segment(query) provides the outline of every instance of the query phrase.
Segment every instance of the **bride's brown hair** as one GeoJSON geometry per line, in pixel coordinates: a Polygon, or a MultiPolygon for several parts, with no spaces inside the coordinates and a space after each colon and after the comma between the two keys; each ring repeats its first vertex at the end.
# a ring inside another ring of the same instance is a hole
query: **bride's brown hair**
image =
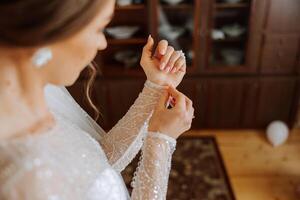
{"type": "MultiPolygon", "coordinates": [[[[0,3],[0,44],[3,45],[15,47],[32,47],[45,45],[54,42],[58,41],[71,36],[79,31],[94,18],[99,10],[99,5],[105,0],[2,0],[0,3]]],[[[94,64],[90,63],[89,68],[90,77],[86,85],[86,93],[88,101],[95,112],[95,117],[97,120],[99,113],[96,107],[91,100],[90,96],[92,84],[96,76],[97,71],[94,64]]]]}

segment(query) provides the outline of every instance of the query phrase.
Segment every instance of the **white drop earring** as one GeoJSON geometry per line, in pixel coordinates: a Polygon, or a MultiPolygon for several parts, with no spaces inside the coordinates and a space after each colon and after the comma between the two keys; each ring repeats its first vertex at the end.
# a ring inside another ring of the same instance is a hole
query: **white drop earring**
{"type": "Polygon", "coordinates": [[[35,52],[32,58],[32,62],[35,67],[37,68],[41,68],[45,65],[51,60],[53,56],[52,51],[50,48],[48,48],[44,47],[46,48],[41,48],[35,52]]]}

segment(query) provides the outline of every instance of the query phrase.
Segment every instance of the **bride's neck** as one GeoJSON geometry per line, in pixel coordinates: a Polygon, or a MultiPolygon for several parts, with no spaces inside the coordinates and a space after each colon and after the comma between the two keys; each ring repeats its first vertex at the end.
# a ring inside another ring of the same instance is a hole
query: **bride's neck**
{"type": "Polygon", "coordinates": [[[47,108],[44,97],[44,84],[36,73],[28,63],[23,62],[19,59],[18,63],[12,62],[9,60],[0,58],[0,130],[0,139],[5,138],[18,137],[23,135],[37,132],[46,128],[52,123],[52,118],[47,108]]]}

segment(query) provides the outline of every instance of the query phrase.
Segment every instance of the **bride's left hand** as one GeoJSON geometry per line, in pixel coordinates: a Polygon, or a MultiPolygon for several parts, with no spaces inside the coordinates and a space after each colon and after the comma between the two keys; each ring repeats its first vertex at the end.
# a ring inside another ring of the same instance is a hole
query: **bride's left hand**
{"type": "Polygon", "coordinates": [[[168,45],[168,42],[165,40],[160,41],[154,53],[153,54],[154,46],[154,40],[150,35],[147,42],[143,49],[142,57],[140,63],[146,75],[148,80],[156,84],[164,86],[171,86],[175,88],[179,85],[183,78],[186,72],[186,62],[185,57],[182,51],[175,51],[173,47],[168,45]]]}

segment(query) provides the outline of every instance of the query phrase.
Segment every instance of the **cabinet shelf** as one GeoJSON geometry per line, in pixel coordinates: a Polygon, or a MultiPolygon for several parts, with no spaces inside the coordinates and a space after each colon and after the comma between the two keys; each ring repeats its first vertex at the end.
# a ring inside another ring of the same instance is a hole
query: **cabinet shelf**
{"type": "Polygon", "coordinates": [[[250,4],[248,3],[216,3],[215,6],[215,8],[220,9],[228,9],[243,8],[249,8],[250,6],[250,4]]]}
{"type": "Polygon", "coordinates": [[[236,38],[227,38],[220,40],[212,40],[212,42],[217,43],[238,43],[245,42],[247,39],[243,37],[240,37],[236,38]]]}
{"type": "Polygon", "coordinates": [[[161,5],[162,8],[166,10],[190,10],[194,8],[193,5],[189,4],[182,4],[178,5],[161,5]]]}
{"type": "Polygon", "coordinates": [[[138,10],[142,10],[146,9],[146,6],[142,4],[140,5],[135,5],[121,6],[116,6],[115,10],[117,11],[122,10],[122,11],[125,10],[131,11],[138,10]]]}

